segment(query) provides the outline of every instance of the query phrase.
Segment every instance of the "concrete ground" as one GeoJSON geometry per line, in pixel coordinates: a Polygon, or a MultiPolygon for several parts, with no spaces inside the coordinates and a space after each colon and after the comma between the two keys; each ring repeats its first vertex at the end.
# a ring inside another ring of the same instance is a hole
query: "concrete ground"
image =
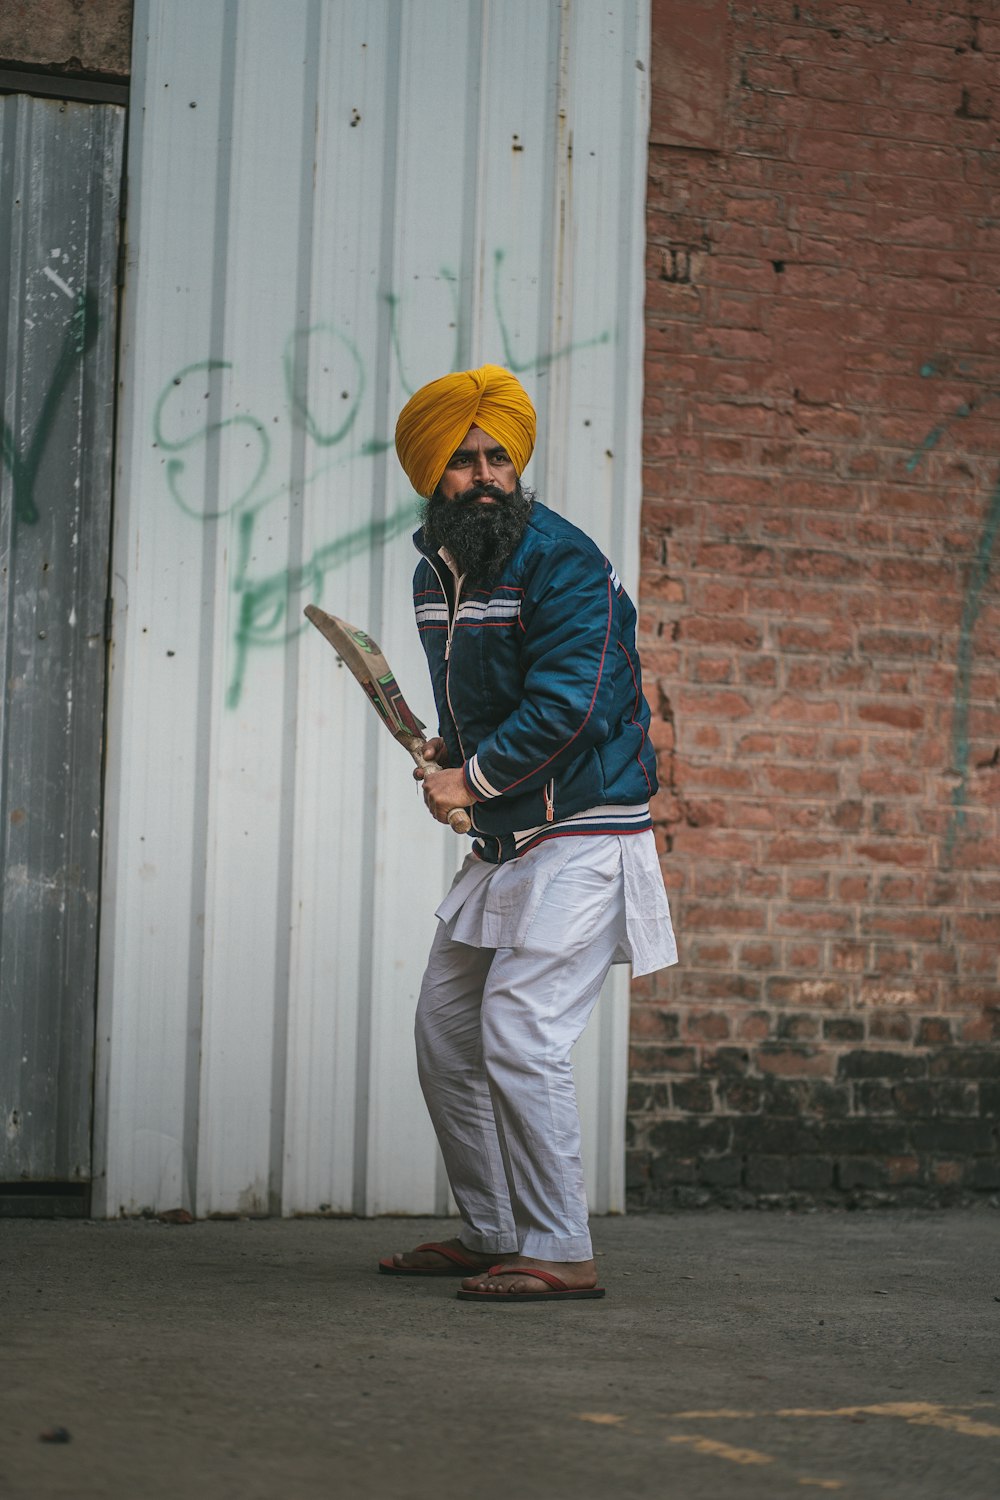
{"type": "Polygon", "coordinates": [[[767,1500],[817,1491],[882,1500],[996,1500],[1000,1487],[1000,1213],[957,1211],[808,1214],[706,1212],[595,1221],[605,1301],[502,1306],[459,1303],[452,1280],[391,1279],[374,1274],[377,1256],[451,1231],[444,1221],[250,1221],[171,1226],[148,1222],[0,1221],[0,1494],[11,1500],[149,1500],[181,1496],[207,1500],[306,1500],[326,1496],[423,1500],[462,1494],[488,1500],[767,1500]],[[67,1428],[69,1442],[40,1441],[43,1430],[67,1428]]]}

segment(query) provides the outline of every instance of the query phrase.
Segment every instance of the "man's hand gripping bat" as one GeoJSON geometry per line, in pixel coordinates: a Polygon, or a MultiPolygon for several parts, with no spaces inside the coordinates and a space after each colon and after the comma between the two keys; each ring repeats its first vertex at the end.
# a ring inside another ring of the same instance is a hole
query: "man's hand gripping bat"
{"type": "MultiPolygon", "coordinates": [[[[412,713],[379,646],[362,630],[309,604],[303,612],[334,648],[341,660],[358,680],[393,737],[407,749],[417,766],[428,776],[441,768],[424,758],[424,726],[412,713]]],[[[470,832],[471,820],[463,808],[453,808],[448,815],[448,820],[455,833],[470,832]]]]}

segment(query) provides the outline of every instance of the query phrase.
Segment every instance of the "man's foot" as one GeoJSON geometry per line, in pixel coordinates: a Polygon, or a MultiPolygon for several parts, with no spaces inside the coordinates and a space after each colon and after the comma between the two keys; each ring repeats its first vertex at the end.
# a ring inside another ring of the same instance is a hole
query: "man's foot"
{"type": "Polygon", "coordinates": [[[503,1269],[495,1275],[479,1273],[468,1276],[462,1283],[463,1290],[500,1296],[507,1294],[544,1294],[552,1291],[552,1284],[526,1273],[520,1273],[518,1267],[536,1267],[558,1278],[568,1291],[582,1291],[594,1289],[597,1284],[597,1269],[594,1260],[575,1262],[558,1262],[520,1255],[496,1257],[494,1264],[502,1264],[503,1269]]]}
{"type": "Polygon", "coordinates": [[[458,1237],[443,1241],[425,1244],[409,1252],[398,1252],[380,1262],[379,1269],[390,1274],[435,1275],[465,1275],[495,1263],[500,1252],[476,1252],[467,1248],[458,1237]]]}

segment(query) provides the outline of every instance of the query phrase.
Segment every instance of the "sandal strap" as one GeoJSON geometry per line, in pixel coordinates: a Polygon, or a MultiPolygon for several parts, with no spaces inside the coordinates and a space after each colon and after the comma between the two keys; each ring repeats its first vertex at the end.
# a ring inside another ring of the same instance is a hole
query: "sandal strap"
{"type": "Polygon", "coordinates": [[[493,1277],[501,1274],[512,1275],[524,1275],[535,1278],[547,1283],[557,1291],[566,1291],[570,1290],[567,1284],[552,1273],[537,1267],[528,1266],[522,1267],[511,1267],[500,1264],[489,1268],[487,1275],[493,1277]]]}
{"type": "Polygon", "coordinates": [[[476,1270],[474,1263],[460,1253],[443,1244],[432,1242],[427,1242],[416,1247],[416,1252],[427,1251],[432,1251],[451,1261],[458,1266],[472,1270],[476,1270]]]}

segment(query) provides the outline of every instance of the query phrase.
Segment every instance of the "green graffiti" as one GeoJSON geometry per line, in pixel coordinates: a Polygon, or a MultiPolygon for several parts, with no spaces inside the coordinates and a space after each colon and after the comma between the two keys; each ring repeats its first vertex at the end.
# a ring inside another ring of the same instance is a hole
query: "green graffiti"
{"type": "Polygon", "coordinates": [[[352,426],[357,415],[365,385],[364,367],[360,355],[352,341],[329,324],[318,324],[294,332],[287,342],[283,357],[286,391],[293,421],[298,423],[318,445],[324,447],[336,445],[343,440],[352,426]],[[345,347],[352,357],[356,371],[356,391],[352,401],[347,390],[343,394],[350,402],[345,419],[333,430],[328,432],[321,429],[308,405],[305,373],[308,369],[308,341],[320,333],[327,334],[345,347]],[[304,347],[305,357],[296,357],[304,347]]]}
{"type": "Polygon", "coordinates": [[[203,507],[190,504],[181,493],[180,480],[186,468],[181,459],[170,459],[165,466],[166,483],[172,498],[185,513],[199,520],[214,520],[239,508],[248,499],[267,470],[270,457],[270,441],[264,426],[259,420],[249,415],[238,415],[210,422],[184,437],[170,439],[163,429],[163,418],[168,399],[183,387],[184,381],[201,372],[210,373],[233,368],[229,361],[210,359],[193,363],[179,370],[158,398],[153,415],[154,443],[167,454],[183,452],[194,444],[232,427],[245,426],[255,434],[260,446],[258,462],[249,484],[224,507],[206,511],[203,507]]]}
{"type": "Polygon", "coordinates": [[[992,492],[963,601],[956,666],[957,673],[952,722],[952,759],[960,778],[952,793],[953,810],[946,839],[946,854],[950,858],[958,832],[965,826],[971,750],[968,727],[972,668],[974,655],[974,631],[982,608],[983,598],[990,571],[992,556],[1000,529],[1000,480],[992,492]]]}
{"type": "Polygon", "coordinates": [[[538,354],[526,360],[519,361],[514,351],[513,342],[503,310],[500,282],[500,274],[506,254],[501,248],[494,251],[494,308],[504,348],[504,364],[514,373],[522,373],[531,370],[542,371],[556,361],[566,358],[575,352],[608,343],[612,335],[607,331],[588,339],[568,343],[551,352],[538,354]]]}
{"type": "MultiPolygon", "coordinates": [[[[240,703],[250,648],[284,645],[305,629],[296,616],[294,625],[287,624],[290,597],[307,592],[313,601],[321,599],[325,575],[367,551],[383,545],[414,526],[418,513],[418,504],[414,501],[403,504],[391,516],[344,534],[316,550],[309,562],[297,568],[282,570],[266,578],[251,580],[244,575],[237,586],[241,598],[235,635],[235,661],[227,692],[227,707],[234,708],[240,703]]],[[[241,551],[250,546],[252,517],[243,517],[241,521],[241,551]]]]}
{"type": "MultiPolygon", "coordinates": [[[[358,421],[367,375],[359,349],[344,331],[325,321],[294,329],[285,342],[281,357],[285,405],[291,426],[304,435],[305,472],[272,486],[267,483],[274,448],[265,422],[247,411],[220,413],[221,393],[213,393],[213,383],[235,368],[230,360],[212,357],[185,365],[166,383],[154,406],[152,424],[154,445],[166,456],[163,468],[167,492],[175,504],[191,518],[208,524],[229,516],[235,528],[230,586],[237,603],[233,633],[233,662],[226,693],[227,707],[236,708],[242,698],[251,650],[286,645],[306,628],[290,601],[305,593],[318,601],[326,575],[362,553],[383,546],[416,524],[419,507],[415,498],[402,503],[384,519],[342,532],[316,549],[308,562],[261,577],[254,576],[255,543],[264,509],[282,496],[301,493],[321,477],[358,459],[375,459],[393,447],[391,435],[358,436],[358,421]],[[233,493],[217,503],[192,496],[193,459],[198,446],[228,433],[231,440],[242,429],[247,433],[245,471],[227,477],[233,493]],[[311,371],[322,371],[324,393],[345,404],[333,420],[319,415],[309,392],[311,371]],[[197,391],[197,401],[211,404],[196,423],[177,406],[197,391]]],[[[578,350],[610,342],[609,332],[518,363],[514,358],[502,305],[500,274],[504,252],[496,252],[494,282],[494,308],[508,366],[519,371],[543,369],[578,350]]],[[[414,387],[405,376],[400,318],[403,300],[391,292],[382,294],[389,312],[389,343],[401,388],[411,395],[414,387]]],[[[455,332],[452,368],[459,366],[464,339],[457,274],[443,266],[438,277],[447,287],[451,305],[449,325],[455,332]]]]}
{"type": "MultiPolygon", "coordinates": [[[[945,838],[944,851],[946,861],[950,861],[958,835],[965,826],[969,789],[971,749],[969,730],[971,679],[974,657],[974,633],[981,612],[995,547],[1000,530],[1000,483],[999,479],[991,494],[963,599],[956,658],[956,679],[952,710],[951,737],[951,765],[958,778],[951,795],[952,810],[945,838]]],[[[953,422],[965,419],[997,397],[998,392],[990,392],[972,402],[961,402],[948,419],[931,430],[906,461],[906,469],[913,473],[926,454],[938,444],[953,422]]],[[[920,370],[924,378],[939,373],[934,363],[928,362],[920,370]]]]}
{"type": "MultiPolygon", "coordinates": [[[[389,328],[390,342],[395,358],[400,386],[408,398],[415,393],[416,386],[410,383],[404,371],[398,316],[401,299],[394,293],[390,292],[383,295],[389,311],[389,328]]],[[[450,364],[453,369],[461,366],[461,352],[463,339],[461,310],[458,289],[458,277],[449,267],[441,266],[438,277],[448,285],[452,299],[454,316],[452,324],[455,330],[454,346],[450,364]]]]}
{"type": "Polygon", "coordinates": [[[33,526],[40,519],[35,500],[35,488],[41,463],[63,395],[77,365],[95,342],[99,327],[98,304],[95,292],[86,290],[77,293],[74,311],[67,324],[54,369],[41,405],[33,434],[24,453],[19,453],[13,431],[4,420],[0,426],[0,459],[10,472],[13,494],[13,513],[16,522],[33,526]]]}

